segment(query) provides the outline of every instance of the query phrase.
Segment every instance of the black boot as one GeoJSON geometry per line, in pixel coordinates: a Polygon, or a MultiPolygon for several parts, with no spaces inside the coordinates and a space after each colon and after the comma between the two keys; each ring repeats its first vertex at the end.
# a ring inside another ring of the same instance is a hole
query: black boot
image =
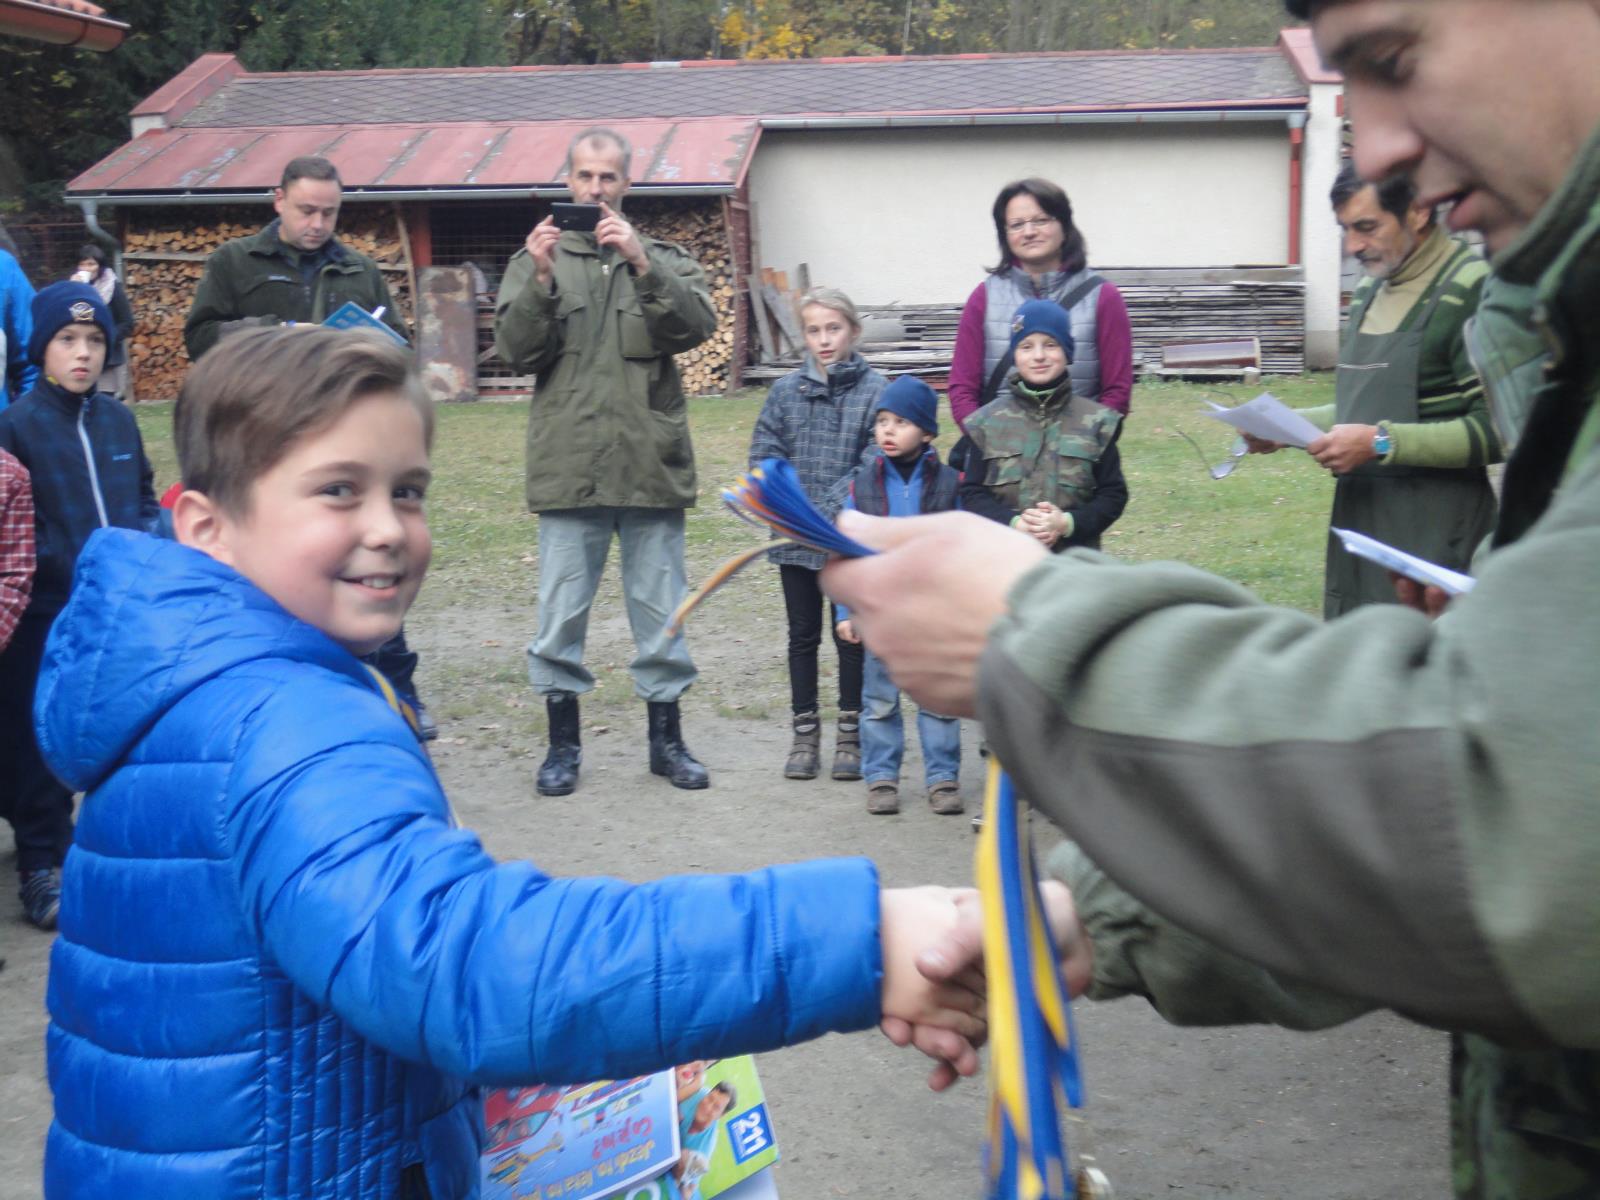
{"type": "Polygon", "coordinates": [[[567,691],[554,691],[546,695],[547,714],[549,730],[549,751],[537,774],[536,788],[539,794],[549,796],[569,795],[576,789],[581,758],[579,706],[577,695],[567,691]]]}
{"type": "Polygon", "coordinates": [[[709,786],[708,772],[692,755],[682,740],[678,702],[647,702],[649,739],[650,769],[653,774],[664,776],[676,787],[686,789],[701,789],[709,786]]]}

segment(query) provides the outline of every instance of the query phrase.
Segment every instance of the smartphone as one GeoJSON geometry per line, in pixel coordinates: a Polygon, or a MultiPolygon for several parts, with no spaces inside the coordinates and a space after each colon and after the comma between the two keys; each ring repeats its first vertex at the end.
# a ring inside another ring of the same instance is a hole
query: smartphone
{"type": "Polygon", "coordinates": [[[583,203],[553,202],[551,206],[551,212],[557,226],[563,230],[591,232],[596,228],[601,218],[600,205],[583,203]]]}

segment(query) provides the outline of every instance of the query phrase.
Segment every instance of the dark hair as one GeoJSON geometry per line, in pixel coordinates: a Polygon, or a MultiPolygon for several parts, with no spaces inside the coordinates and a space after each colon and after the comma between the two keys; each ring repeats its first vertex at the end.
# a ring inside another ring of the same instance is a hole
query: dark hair
{"type": "Polygon", "coordinates": [[[300,179],[335,182],[342,187],[342,182],[334,164],[326,158],[319,156],[300,156],[289,161],[284,168],[279,188],[286,191],[292,183],[300,179]]]}
{"type": "Polygon", "coordinates": [[[737,1093],[734,1085],[728,1081],[720,1081],[709,1090],[714,1093],[719,1092],[725,1095],[727,1099],[726,1109],[731,1110],[737,1105],[737,1093]]]}
{"type": "Polygon", "coordinates": [[[410,352],[383,334],[346,331],[311,325],[249,329],[229,337],[193,366],[183,384],[174,412],[174,437],[183,487],[204,493],[229,513],[247,513],[252,485],[284,457],[298,438],[332,424],[359,400],[379,392],[397,392],[413,404],[423,419],[425,442],[432,448],[433,406],[422,386],[410,352]]]}
{"type": "Polygon", "coordinates": [[[1395,173],[1373,186],[1360,177],[1352,161],[1345,161],[1330,190],[1330,201],[1335,211],[1341,208],[1366,187],[1374,186],[1380,208],[1393,216],[1403,224],[1417,197],[1417,189],[1413,177],[1406,173],[1395,173]]]}
{"type": "Polygon", "coordinates": [[[1057,220],[1063,229],[1063,243],[1061,253],[1061,269],[1068,274],[1075,274],[1087,266],[1087,249],[1085,239],[1074,224],[1071,204],[1065,192],[1057,185],[1041,178],[1031,177],[1010,183],[1001,189],[993,205],[992,212],[1000,254],[1000,261],[989,273],[997,274],[1015,265],[1015,259],[1010,250],[1006,234],[1006,208],[1015,197],[1022,194],[1030,195],[1044,212],[1057,220]]]}
{"type": "Polygon", "coordinates": [[[80,262],[86,259],[93,260],[102,271],[110,266],[109,258],[103,248],[93,243],[86,243],[80,247],[78,258],[80,262]]]}

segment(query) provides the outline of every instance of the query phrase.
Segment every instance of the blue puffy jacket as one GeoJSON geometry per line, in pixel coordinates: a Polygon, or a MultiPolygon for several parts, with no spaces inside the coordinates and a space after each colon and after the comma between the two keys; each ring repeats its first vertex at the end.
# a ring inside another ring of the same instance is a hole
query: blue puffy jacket
{"type": "Polygon", "coordinates": [[[456,827],[430,762],[355,659],[224,565],[180,544],[116,528],[90,537],[71,600],[53,628],[34,710],[41,746],[54,771],[86,797],[64,872],[61,922],[50,968],[48,1062],[56,1109],[44,1156],[47,1198],[396,1197],[405,1168],[421,1162],[434,1200],[476,1196],[482,1110],[472,1084],[568,1081],[653,1071],[682,1061],[765,1049],[877,1021],[880,971],[876,872],[866,860],[830,860],[730,876],[677,877],[639,886],[605,878],[551,879],[529,862],[495,863],[472,833],[456,827]]]}

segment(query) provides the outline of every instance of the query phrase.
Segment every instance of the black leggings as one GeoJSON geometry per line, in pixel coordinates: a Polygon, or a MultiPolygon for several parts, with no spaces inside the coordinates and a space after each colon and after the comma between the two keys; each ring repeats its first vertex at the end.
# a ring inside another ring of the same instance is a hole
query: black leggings
{"type": "MultiPolygon", "coordinates": [[[[792,708],[795,715],[818,711],[818,652],[821,641],[824,597],[818,582],[818,572],[801,566],[780,563],[779,567],[788,620],[788,654],[792,708]]],[[[862,708],[863,646],[841,641],[834,632],[833,639],[839,658],[839,709],[857,712],[862,708]]],[[[830,603],[828,607],[831,616],[830,633],[837,624],[837,608],[830,603]]]]}

